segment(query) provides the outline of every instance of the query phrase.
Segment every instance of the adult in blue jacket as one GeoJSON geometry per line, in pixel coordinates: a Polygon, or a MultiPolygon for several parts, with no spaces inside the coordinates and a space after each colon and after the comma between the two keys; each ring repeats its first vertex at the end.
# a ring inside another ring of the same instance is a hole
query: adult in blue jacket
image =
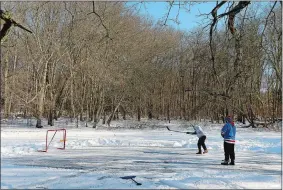
{"type": "Polygon", "coordinates": [[[226,122],[221,131],[221,135],[224,139],[224,146],[225,158],[223,162],[220,164],[224,165],[228,165],[229,159],[230,158],[231,160],[230,165],[235,165],[235,152],[234,150],[235,142],[236,128],[232,119],[230,116],[228,116],[225,118],[225,122],[226,122]]]}

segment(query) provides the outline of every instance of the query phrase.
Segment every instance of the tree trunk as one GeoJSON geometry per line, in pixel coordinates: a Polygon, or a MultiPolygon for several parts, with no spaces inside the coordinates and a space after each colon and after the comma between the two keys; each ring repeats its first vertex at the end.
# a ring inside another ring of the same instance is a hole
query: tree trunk
{"type": "MultiPolygon", "coordinates": [[[[168,102],[167,106],[167,110],[166,108],[167,112],[167,119],[170,124],[170,106],[168,102]]],[[[170,102],[170,101],[169,100],[169,102],[170,102]]]]}
{"type": "Polygon", "coordinates": [[[5,62],[4,78],[4,83],[3,81],[4,85],[4,118],[8,118],[10,114],[10,108],[11,106],[10,107],[11,102],[10,99],[9,86],[8,81],[9,65],[9,61],[7,57],[5,57],[4,64],[5,62]]]}
{"type": "Polygon", "coordinates": [[[71,106],[73,116],[71,117],[76,118],[76,114],[74,102],[74,89],[73,84],[74,86],[73,82],[74,78],[73,80],[73,72],[71,68],[70,70],[71,76],[70,81],[71,79],[70,84],[70,92],[71,106]]]}
{"type": "Polygon", "coordinates": [[[106,114],[104,109],[103,112],[103,119],[102,124],[105,124],[106,122],[106,114]]]}
{"type": "Polygon", "coordinates": [[[107,125],[110,126],[110,122],[112,121],[114,115],[118,109],[124,97],[124,94],[119,101],[117,105],[110,115],[107,121],[107,125]]]}
{"type": "Polygon", "coordinates": [[[41,88],[39,94],[38,109],[37,122],[36,126],[37,128],[41,128],[42,127],[41,124],[41,119],[43,115],[44,107],[44,103],[46,87],[46,81],[48,69],[48,62],[47,60],[44,66],[44,70],[42,79],[41,84],[41,88]]]}
{"type": "Polygon", "coordinates": [[[79,115],[77,115],[76,118],[76,126],[78,129],[79,125],[79,115]]]}
{"type": "Polygon", "coordinates": [[[137,118],[139,122],[141,119],[141,109],[139,104],[137,107],[137,118]]]}
{"type": "Polygon", "coordinates": [[[126,120],[126,113],[124,107],[121,105],[120,104],[119,111],[121,111],[123,120],[126,120]]]}
{"type": "Polygon", "coordinates": [[[152,101],[150,101],[147,108],[148,118],[149,119],[151,120],[153,117],[152,111],[154,110],[152,110],[153,106],[151,102],[152,101]]]}
{"type": "Polygon", "coordinates": [[[53,126],[54,126],[54,114],[52,109],[49,109],[48,120],[48,125],[53,126]]]}
{"type": "Polygon", "coordinates": [[[141,98],[140,91],[138,95],[137,108],[137,118],[139,122],[141,119],[141,98]]]}
{"type": "Polygon", "coordinates": [[[250,122],[250,126],[252,126],[252,128],[256,128],[255,124],[254,123],[254,114],[252,109],[250,105],[249,107],[249,114],[250,122]]]}
{"type": "Polygon", "coordinates": [[[36,128],[42,128],[43,127],[41,123],[41,119],[39,118],[37,119],[36,128]]]}
{"type": "Polygon", "coordinates": [[[55,110],[55,104],[54,95],[53,95],[51,87],[49,88],[50,94],[50,102],[51,102],[49,106],[48,121],[48,125],[53,126],[54,126],[54,118],[55,112],[54,114],[55,110]]]}

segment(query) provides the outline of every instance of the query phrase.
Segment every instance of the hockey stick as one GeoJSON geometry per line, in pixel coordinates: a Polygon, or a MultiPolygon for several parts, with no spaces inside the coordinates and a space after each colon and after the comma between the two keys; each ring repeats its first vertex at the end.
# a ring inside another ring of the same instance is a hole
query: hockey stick
{"type": "Polygon", "coordinates": [[[190,125],[194,128],[196,127],[192,124],[190,122],[189,125],[190,125]]]}
{"type": "Polygon", "coordinates": [[[121,177],[119,178],[126,179],[130,179],[136,183],[136,185],[141,185],[143,184],[139,183],[132,178],[135,178],[137,176],[124,176],[126,177],[121,177]]]}
{"type": "Polygon", "coordinates": [[[137,182],[132,178],[130,179],[136,183],[136,185],[142,185],[142,184],[137,182]]]}
{"type": "Polygon", "coordinates": [[[186,132],[180,131],[172,130],[167,126],[165,127],[170,131],[182,133],[188,133],[186,132]]]}

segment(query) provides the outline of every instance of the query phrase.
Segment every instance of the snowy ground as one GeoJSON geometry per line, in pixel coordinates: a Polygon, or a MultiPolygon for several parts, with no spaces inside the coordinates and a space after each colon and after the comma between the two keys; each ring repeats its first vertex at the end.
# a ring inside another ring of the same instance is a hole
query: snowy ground
{"type": "Polygon", "coordinates": [[[127,127],[131,124],[113,123],[114,127],[119,126],[116,130],[99,127],[96,129],[83,127],[75,128],[74,123],[70,123],[63,120],[56,123],[54,128],[45,126],[42,130],[26,125],[26,120],[8,121],[2,121],[1,126],[1,188],[18,189],[38,189],[42,188],[55,189],[87,189],[91,188],[108,189],[143,189],[147,188],[154,189],[237,189],[245,188],[252,189],[281,189],[282,168],[281,143],[281,132],[261,131],[239,128],[237,129],[236,166],[226,166],[220,165],[223,156],[223,140],[220,134],[221,125],[205,123],[201,125],[207,134],[207,145],[210,153],[203,155],[196,155],[197,149],[197,136],[171,132],[166,129],[166,125],[175,130],[191,130],[182,122],[174,122],[170,124],[161,123],[155,128],[129,129],[122,129],[123,124],[127,127]],[[44,149],[46,129],[67,128],[67,135],[66,150],[58,150],[53,147],[63,145],[59,140],[50,145],[51,149],[46,153],[36,151],[44,149]],[[142,183],[140,187],[132,181],[119,178],[130,175],[134,175],[137,182],[142,183]]]}

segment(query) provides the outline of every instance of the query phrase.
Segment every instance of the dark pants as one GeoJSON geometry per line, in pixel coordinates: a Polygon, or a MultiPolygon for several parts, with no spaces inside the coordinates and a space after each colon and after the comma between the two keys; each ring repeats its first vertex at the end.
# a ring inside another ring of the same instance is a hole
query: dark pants
{"type": "Polygon", "coordinates": [[[231,160],[233,163],[235,159],[235,155],[234,148],[235,144],[231,144],[231,143],[224,142],[224,147],[225,157],[225,161],[229,161],[229,156],[231,160]]]}
{"type": "Polygon", "coordinates": [[[207,149],[205,144],[206,136],[203,136],[199,138],[198,142],[197,146],[198,145],[199,152],[201,152],[201,145],[205,151],[207,149]]]}

